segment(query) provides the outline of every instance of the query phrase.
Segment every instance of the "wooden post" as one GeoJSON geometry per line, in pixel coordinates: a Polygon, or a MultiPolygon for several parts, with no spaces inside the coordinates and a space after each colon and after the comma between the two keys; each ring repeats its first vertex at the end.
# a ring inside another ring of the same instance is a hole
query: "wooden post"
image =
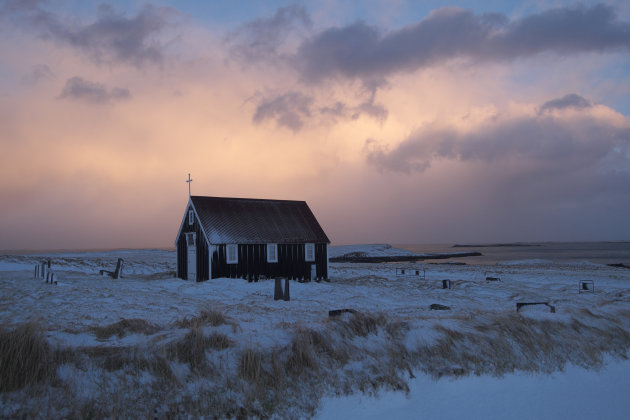
{"type": "Polygon", "coordinates": [[[284,299],[285,301],[289,301],[290,300],[289,283],[289,279],[287,278],[285,278],[285,282],[284,299]]]}
{"type": "Polygon", "coordinates": [[[275,279],[274,300],[278,300],[283,299],[283,294],[282,283],[282,279],[278,277],[279,278],[275,278],[275,279]]]}
{"type": "Polygon", "coordinates": [[[119,279],[121,277],[123,265],[123,260],[122,258],[118,258],[117,265],[112,277],[115,279],[119,279]]]}

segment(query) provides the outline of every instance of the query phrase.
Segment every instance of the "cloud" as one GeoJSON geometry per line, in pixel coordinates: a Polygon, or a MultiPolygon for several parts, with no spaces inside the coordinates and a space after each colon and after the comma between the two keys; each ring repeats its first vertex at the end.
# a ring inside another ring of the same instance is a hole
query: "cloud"
{"type": "Polygon", "coordinates": [[[373,100],[367,100],[355,106],[349,106],[343,102],[337,101],[331,105],[321,106],[318,110],[319,114],[325,118],[327,117],[331,117],[335,120],[348,120],[346,119],[356,120],[363,114],[373,118],[380,122],[384,122],[388,115],[388,110],[383,105],[375,103],[373,100]]]}
{"type": "Polygon", "coordinates": [[[327,29],[304,41],[292,60],[303,80],[310,83],[318,83],[330,79],[359,79],[364,80],[387,77],[396,72],[409,72],[456,59],[485,62],[511,60],[547,52],[563,55],[590,52],[626,51],[630,49],[630,23],[618,20],[614,10],[609,6],[601,4],[590,7],[557,8],[510,21],[507,17],[499,14],[488,14],[476,15],[471,11],[453,7],[446,7],[435,10],[418,23],[384,33],[364,22],[357,22],[347,26],[327,29]]]}
{"type": "Polygon", "coordinates": [[[619,115],[603,105],[599,113],[590,112],[590,106],[584,106],[588,101],[575,94],[546,102],[540,109],[575,110],[577,114],[526,113],[497,115],[487,119],[476,128],[468,131],[463,131],[454,127],[428,127],[417,131],[391,150],[371,139],[365,142],[366,161],[381,170],[406,173],[422,172],[438,161],[479,162],[495,166],[499,162],[516,162],[528,166],[531,170],[570,173],[583,168],[600,166],[608,159],[614,158],[623,162],[620,167],[627,172],[629,162],[626,154],[630,152],[630,126],[626,119],[623,124],[615,123],[601,113],[619,115]]]}
{"type": "Polygon", "coordinates": [[[31,68],[31,71],[22,77],[22,82],[27,85],[34,85],[43,80],[50,80],[54,78],[54,74],[47,64],[37,64],[31,68]]]}
{"type": "Polygon", "coordinates": [[[291,92],[269,99],[264,97],[258,106],[252,120],[258,124],[266,120],[275,120],[278,127],[284,127],[296,132],[302,128],[305,122],[304,120],[311,116],[311,108],[314,101],[312,97],[303,94],[299,92],[291,92]]]}
{"type": "Polygon", "coordinates": [[[335,123],[341,120],[356,120],[364,114],[382,123],[388,117],[388,110],[381,104],[375,103],[375,95],[371,94],[368,98],[354,106],[350,106],[343,101],[336,101],[332,104],[318,105],[316,97],[295,91],[269,97],[264,97],[259,101],[252,119],[254,123],[259,124],[266,120],[274,120],[277,126],[287,128],[295,133],[303,129],[308,122],[315,123],[335,123]]]}
{"type": "Polygon", "coordinates": [[[363,91],[368,94],[368,98],[357,106],[355,109],[355,115],[357,116],[363,113],[381,122],[386,121],[389,112],[385,106],[376,102],[376,94],[378,89],[389,87],[389,83],[383,79],[371,79],[363,81],[363,91]]]}
{"type": "MultiPolygon", "coordinates": [[[[325,117],[329,116],[335,119],[340,118],[347,119],[352,112],[352,111],[345,103],[340,101],[337,101],[331,105],[326,105],[319,108],[319,113],[325,117]]],[[[355,116],[355,118],[359,116],[355,116]]]]}
{"type": "Polygon", "coordinates": [[[110,89],[105,85],[101,83],[90,82],[80,77],[75,76],[67,80],[59,98],[77,100],[94,104],[103,104],[131,99],[131,93],[127,88],[114,87],[110,89]]]}
{"type": "Polygon", "coordinates": [[[46,3],[47,0],[7,0],[0,8],[0,17],[9,17],[15,15],[31,12],[38,9],[40,5],[46,3]]]}
{"type": "MultiPolygon", "coordinates": [[[[404,223],[392,223],[389,230],[413,237],[432,237],[442,241],[459,241],[463,238],[518,238],[522,240],[574,240],[578,239],[599,240],[606,237],[622,239],[628,234],[623,210],[630,204],[630,120],[604,105],[558,108],[550,112],[539,113],[539,107],[516,104],[475,122],[472,126],[435,123],[421,127],[397,145],[387,146],[374,140],[366,140],[364,147],[366,161],[383,182],[394,186],[388,202],[396,201],[403,208],[414,209],[399,218],[404,223]]],[[[391,212],[391,203],[385,213],[391,212]]]]}
{"type": "Polygon", "coordinates": [[[146,5],[134,16],[128,17],[116,12],[110,4],[103,4],[99,6],[96,20],[92,23],[84,24],[73,21],[65,21],[58,15],[43,8],[45,2],[37,1],[12,1],[0,10],[0,16],[13,22],[21,28],[32,29],[42,38],[68,45],[81,51],[98,63],[124,63],[139,66],[160,63],[163,59],[167,43],[161,39],[167,28],[174,26],[180,14],[172,8],[146,5]]]}
{"type": "Polygon", "coordinates": [[[574,94],[568,94],[562,97],[551,100],[543,104],[540,108],[541,113],[545,111],[556,109],[577,108],[587,108],[592,106],[592,103],[588,100],[578,95],[573,93],[574,94]]]}
{"type": "Polygon", "coordinates": [[[291,34],[301,28],[310,28],[312,24],[311,18],[303,6],[295,5],[279,8],[272,17],[253,20],[242,25],[234,31],[228,34],[226,38],[231,47],[232,55],[244,63],[263,60],[276,60],[280,55],[280,47],[292,38],[291,34]]]}

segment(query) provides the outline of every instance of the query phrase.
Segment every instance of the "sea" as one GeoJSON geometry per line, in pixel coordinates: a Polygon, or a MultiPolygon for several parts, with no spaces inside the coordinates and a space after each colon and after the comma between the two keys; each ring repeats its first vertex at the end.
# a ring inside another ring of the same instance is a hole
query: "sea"
{"type": "Polygon", "coordinates": [[[479,251],[483,256],[455,258],[445,261],[493,265],[499,263],[526,261],[547,261],[557,263],[566,263],[589,262],[599,264],[622,264],[630,266],[630,241],[622,242],[546,242],[518,243],[488,244],[398,244],[393,246],[421,254],[425,253],[436,254],[479,251]]]}
{"type": "MultiPolygon", "coordinates": [[[[482,256],[470,257],[460,257],[435,261],[444,262],[459,262],[473,264],[493,265],[498,263],[517,262],[539,262],[570,263],[589,262],[599,264],[622,264],[630,266],[630,241],[604,242],[526,242],[491,244],[478,243],[474,244],[392,244],[393,247],[405,249],[420,254],[450,254],[464,252],[480,252],[482,256]]],[[[0,250],[0,255],[26,255],[83,254],[108,254],[133,253],[145,251],[160,251],[167,255],[170,251],[174,253],[174,248],[148,248],[146,249],[91,249],[87,250],[77,249],[53,250],[0,250]]]]}

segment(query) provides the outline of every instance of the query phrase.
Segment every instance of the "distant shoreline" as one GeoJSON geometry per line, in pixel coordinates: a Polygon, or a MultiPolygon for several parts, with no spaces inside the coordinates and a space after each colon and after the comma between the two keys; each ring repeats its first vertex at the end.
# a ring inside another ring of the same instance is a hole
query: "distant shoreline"
{"type": "Polygon", "coordinates": [[[456,244],[451,247],[454,248],[473,248],[494,247],[537,247],[544,246],[541,244],[519,243],[499,243],[495,244],[456,244]]]}
{"type": "Polygon", "coordinates": [[[397,262],[411,262],[427,260],[444,259],[468,257],[484,256],[479,252],[460,252],[456,253],[435,254],[417,255],[384,256],[369,256],[347,255],[330,258],[330,262],[340,262],[363,263],[374,263],[397,262]]]}

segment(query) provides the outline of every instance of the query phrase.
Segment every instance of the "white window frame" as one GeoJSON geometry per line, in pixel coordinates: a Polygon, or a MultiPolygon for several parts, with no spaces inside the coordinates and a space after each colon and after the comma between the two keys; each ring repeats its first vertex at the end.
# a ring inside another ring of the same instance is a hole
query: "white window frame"
{"type": "Polygon", "coordinates": [[[267,246],[267,262],[270,263],[277,263],[278,261],[278,247],[276,243],[268,243],[267,246]],[[273,250],[273,252],[271,251],[269,250],[273,250]]]}
{"type": "Polygon", "coordinates": [[[315,260],[315,244],[311,243],[306,243],[305,246],[305,261],[308,262],[314,262],[315,260]]]}
{"type": "Polygon", "coordinates": [[[194,223],[194,212],[191,208],[188,213],[188,223],[189,225],[193,225],[194,223]]]}
{"type": "Polygon", "coordinates": [[[226,260],[227,264],[238,264],[238,244],[226,244],[226,260]]]}

